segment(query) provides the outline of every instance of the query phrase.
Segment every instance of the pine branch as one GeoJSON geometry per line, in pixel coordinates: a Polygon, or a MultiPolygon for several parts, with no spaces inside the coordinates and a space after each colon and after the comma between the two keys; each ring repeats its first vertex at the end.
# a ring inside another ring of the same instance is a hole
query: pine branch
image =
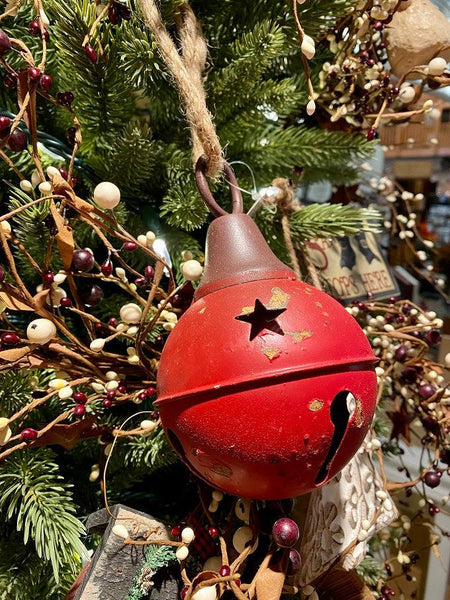
{"type": "Polygon", "coordinates": [[[289,219],[293,241],[303,241],[314,238],[323,238],[349,236],[357,234],[360,231],[366,231],[377,232],[381,217],[377,210],[358,208],[349,205],[333,204],[325,204],[313,204],[293,213],[289,219]]]}
{"type": "Polygon", "coordinates": [[[52,376],[50,371],[23,371],[13,370],[0,373],[0,410],[1,416],[9,416],[21,409],[22,407],[30,402],[32,392],[36,389],[41,389],[47,385],[48,381],[52,376]]]}
{"type": "Polygon", "coordinates": [[[58,467],[53,460],[53,454],[49,449],[40,448],[32,451],[22,451],[11,456],[6,463],[0,466],[0,509],[7,520],[15,520],[17,531],[22,531],[24,544],[32,539],[39,557],[50,562],[56,582],[58,582],[60,569],[65,568],[79,569],[79,561],[74,557],[83,555],[84,548],[79,538],[85,532],[81,523],[75,516],[76,510],[73,503],[69,485],[62,482],[63,478],[58,474],[58,467]]]}
{"type": "Polygon", "coordinates": [[[129,467],[138,468],[145,467],[147,473],[158,469],[162,467],[166,467],[176,462],[177,458],[171,447],[163,430],[159,428],[155,434],[144,437],[133,437],[127,443],[120,446],[121,450],[124,454],[124,464],[129,467]]]}

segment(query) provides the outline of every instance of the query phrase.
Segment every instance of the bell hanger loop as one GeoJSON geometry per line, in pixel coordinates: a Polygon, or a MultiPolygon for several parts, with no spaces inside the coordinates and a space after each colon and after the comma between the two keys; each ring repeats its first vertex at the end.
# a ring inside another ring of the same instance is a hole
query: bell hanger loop
{"type": "MultiPolygon", "coordinates": [[[[203,155],[198,158],[195,168],[195,175],[198,189],[205,203],[212,214],[216,217],[223,216],[229,214],[215,200],[209,188],[208,182],[205,174],[207,170],[208,160],[206,155],[203,155]]],[[[228,163],[223,162],[223,171],[230,188],[232,203],[232,214],[243,213],[243,200],[234,171],[228,163]]]]}

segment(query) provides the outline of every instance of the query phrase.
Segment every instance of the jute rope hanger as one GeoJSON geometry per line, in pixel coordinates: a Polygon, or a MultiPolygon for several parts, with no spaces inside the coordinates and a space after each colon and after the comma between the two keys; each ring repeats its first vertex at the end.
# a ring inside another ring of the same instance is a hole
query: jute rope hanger
{"type": "Polygon", "coordinates": [[[186,117],[190,127],[193,145],[193,161],[195,165],[200,156],[205,155],[207,159],[207,175],[214,176],[223,170],[224,160],[219,140],[213,122],[212,116],[206,105],[206,96],[202,78],[207,56],[207,46],[202,34],[200,26],[187,0],[180,7],[180,22],[177,27],[180,45],[180,51],[164,25],[155,0],[139,0],[145,21],[153,34],[159,51],[167,66],[174,80],[180,94],[186,113],[186,117]]]}

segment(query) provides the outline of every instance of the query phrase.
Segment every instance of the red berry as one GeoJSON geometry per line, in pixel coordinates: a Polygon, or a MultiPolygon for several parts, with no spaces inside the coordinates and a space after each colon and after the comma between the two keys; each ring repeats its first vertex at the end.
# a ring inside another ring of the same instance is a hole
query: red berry
{"type": "Polygon", "coordinates": [[[442,338],[440,331],[437,329],[432,329],[426,333],[425,339],[431,346],[437,345],[441,342],[442,338]]]}
{"type": "Polygon", "coordinates": [[[138,245],[137,243],[130,241],[128,241],[123,244],[122,249],[126,251],[134,251],[137,249],[138,245]]]}
{"type": "Polygon", "coordinates": [[[77,184],[78,180],[76,177],[75,177],[71,177],[70,183],[73,189],[77,184]]]}
{"type": "Polygon", "coordinates": [[[216,539],[220,536],[220,532],[218,528],[210,526],[208,530],[209,535],[214,539],[216,539]]]}
{"type": "Polygon", "coordinates": [[[39,69],[35,67],[29,67],[27,70],[28,76],[31,81],[37,81],[40,79],[41,75],[41,73],[39,69]]]}
{"type": "Polygon", "coordinates": [[[1,135],[5,135],[9,130],[12,122],[10,118],[5,116],[0,115],[0,133],[1,135]]]}
{"type": "Polygon", "coordinates": [[[114,390],[109,390],[107,393],[107,398],[109,398],[111,400],[115,399],[116,395],[116,391],[114,390]]]}
{"type": "Polygon", "coordinates": [[[35,21],[30,22],[28,27],[29,31],[32,35],[40,35],[40,25],[38,21],[34,20],[35,21]]]}
{"type": "Polygon", "coordinates": [[[102,406],[105,408],[111,408],[111,407],[113,403],[111,399],[107,398],[104,398],[102,402],[102,406]]]}
{"type": "Polygon", "coordinates": [[[45,274],[44,272],[43,279],[44,283],[48,284],[52,284],[54,281],[54,276],[53,272],[49,270],[45,274]]]}
{"type": "Polygon", "coordinates": [[[70,299],[70,298],[65,297],[60,299],[60,306],[64,308],[68,308],[68,307],[72,306],[72,302],[70,299]]]}
{"type": "Polygon", "coordinates": [[[83,404],[78,404],[74,407],[73,412],[76,416],[81,416],[85,414],[86,410],[86,406],[83,404]]]}
{"type": "Polygon", "coordinates": [[[132,15],[131,11],[129,7],[125,5],[120,3],[119,5],[118,3],[119,12],[122,19],[126,20],[130,20],[132,15]]]}
{"type": "Polygon", "coordinates": [[[235,580],[234,579],[234,583],[239,587],[241,587],[241,580],[239,579],[235,580]]]}
{"type": "Polygon", "coordinates": [[[85,305],[93,307],[97,305],[103,300],[104,294],[101,288],[98,285],[94,284],[89,287],[83,290],[80,295],[82,300],[85,305]]]}
{"type": "Polygon", "coordinates": [[[151,386],[146,389],[146,393],[147,397],[151,398],[152,397],[156,394],[156,388],[151,386]]]}
{"type": "Polygon", "coordinates": [[[425,384],[419,387],[419,395],[425,400],[430,398],[434,395],[436,390],[435,389],[431,384],[425,384]]]}
{"type": "Polygon", "coordinates": [[[27,443],[31,442],[37,439],[38,435],[37,431],[31,428],[25,428],[20,434],[21,440],[27,443]]]}
{"type": "Polygon", "coordinates": [[[8,332],[10,333],[3,333],[1,336],[1,343],[5,345],[15,345],[20,342],[20,338],[14,333],[8,332]]]}
{"type": "Polygon", "coordinates": [[[26,133],[20,129],[16,129],[9,137],[8,142],[8,146],[11,150],[16,152],[20,152],[26,149],[28,142],[26,133]]]}
{"type": "Polygon", "coordinates": [[[366,137],[368,141],[372,141],[378,137],[378,135],[376,131],[372,126],[368,131],[366,135],[366,137]]]}
{"type": "Polygon", "coordinates": [[[155,421],[158,420],[159,416],[159,413],[157,411],[153,411],[150,416],[151,416],[151,419],[155,421]]]}
{"type": "Polygon", "coordinates": [[[58,170],[62,178],[66,180],[68,179],[68,173],[66,169],[62,167],[59,167],[58,170]]]}
{"type": "Polygon", "coordinates": [[[185,600],[187,594],[189,590],[189,587],[186,586],[181,590],[180,595],[181,600],[185,600]]]}
{"type": "Polygon", "coordinates": [[[108,321],[108,325],[113,328],[116,328],[118,326],[119,322],[117,319],[112,317],[108,321]]]}
{"type": "Polygon", "coordinates": [[[406,360],[408,352],[408,348],[404,345],[400,345],[395,351],[395,358],[397,361],[402,362],[406,360]]]}
{"type": "Polygon", "coordinates": [[[278,546],[286,548],[290,548],[295,545],[299,538],[299,529],[296,523],[291,518],[284,517],[277,520],[274,524],[272,530],[273,539],[278,546]]]}
{"type": "Polygon", "coordinates": [[[231,571],[230,567],[227,565],[222,565],[219,570],[219,575],[222,577],[226,577],[230,575],[231,571]]]}
{"type": "Polygon", "coordinates": [[[120,393],[125,394],[127,390],[126,391],[126,386],[122,384],[118,386],[117,391],[120,393]]]}
{"type": "Polygon", "coordinates": [[[138,277],[135,279],[135,283],[138,287],[142,287],[146,285],[146,279],[143,277],[138,277]]]}
{"type": "Polygon", "coordinates": [[[295,549],[291,548],[289,552],[289,560],[287,573],[288,575],[292,575],[296,574],[299,570],[301,566],[301,558],[299,552],[295,549]]]}
{"type": "Polygon", "coordinates": [[[147,395],[145,391],[142,391],[137,394],[138,399],[142,401],[146,400],[147,399],[147,395]]]}
{"type": "Polygon", "coordinates": [[[113,265],[111,260],[107,259],[101,266],[101,270],[102,274],[106,277],[110,277],[112,274],[113,269],[113,265]]]}
{"type": "Polygon", "coordinates": [[[120,24],[121,20],[121,17],[118,6],[113,2],[109,4],[108,11],[108,18],[110,22],[112,25],[116,25],[120,24]]]}
{"type": "Polygon", "coordinates": [[[67,129],[67,138],[70,145],[74,146],[77,140],[76,139],[77,128],[74,126],[72,126],[67,129]]]}
{"type": "Polygon", "coordinates": [[[144,271],[144,275],[147,280],[147,281],[151,281],[153,278],[155,271],[153,267],[149,265],[145,267],[144,271]]]}
{"type": "Polygon", "coordinates": [[[52,85],[52,80],[50,76],[45,74],[42,74],[39,80],[39,84],[41,88],[45,91],[49,91],[52,85]]]}
{"type": "Polygon", "coordinates": [[[179,536],[181,532],[181,527],[177,525],[178,526],[173,526],[171,529],[171,535],[174,537],[179,537],[179,536]]]}
{"type": "Polygon", "coordinates": [[[85,393],[78,391],[74,393],[73,397],[76,403],[77,402],[79,404],[87,404],[85,403],[89,400],[88,399],[85,393]]]}
{"type": "Polygon", "coordinates": [[[440,474],[435,471],[428,471],[423,478],[424,483],[429,487],[431,488],[435,488],[439,486],[441,481],[441,479],[440,474]]]}
{"type": "Polygon", "coordinates": [[[93,47],[90,44],[86,44],[84,48],[85,48],[85,52],[88,59],[92,64],[96,64],[97,62],[98,56],[97,58],[97,53],[93,47]]]}
{"type": "Polygon", "coordinates": [[[95,260],[93,255],[90,251],[86,250],[76,250],[73,252],[71,268],[76,271],[81,272],[87,272],[91,271],[95,264],[95,260]]]}
{"type": "Polygon", "coordinates": [[[10,40],[8,36],[4,31],[0,29],[0,56],[4,56],[10,49],[11,51],[11,44],[10,40]]]}
{"type": "Polygon", "coordinates": [[[74,95],[71,91],[67,91],[62,94],[64,101],[64,103],[70,105],[74,100],[74,95]]]}
{"type": "Polygon", "coordinates": [[[5,76],[4,83],[5,87],[9,88],[10,89],[14,89],[17,87],[17,83],[18,77],[14,74],[9,73],[5,76]]]}

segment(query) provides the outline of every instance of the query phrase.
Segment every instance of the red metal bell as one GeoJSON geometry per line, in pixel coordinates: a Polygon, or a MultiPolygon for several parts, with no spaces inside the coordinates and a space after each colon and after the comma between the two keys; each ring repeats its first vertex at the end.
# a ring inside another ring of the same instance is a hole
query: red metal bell
{"type": "Polygon", "coordinates": [[[165,431],[178,454],[191,470],[214,487],[239,496],[262,499],[281,499],[309,492],[335,475],[358,450],[371,424],[375,408],[377,384],[374,369],[375,358],[366,337],[356,321],[340,304],[326,294],[296,279],[295,274],[277,259],[250,217],[238,212],[219,216],[210,226],[207,239],[205,272],[192,304],[171,333],[162,353],[158,375],[158,406],[165,431]]]}

